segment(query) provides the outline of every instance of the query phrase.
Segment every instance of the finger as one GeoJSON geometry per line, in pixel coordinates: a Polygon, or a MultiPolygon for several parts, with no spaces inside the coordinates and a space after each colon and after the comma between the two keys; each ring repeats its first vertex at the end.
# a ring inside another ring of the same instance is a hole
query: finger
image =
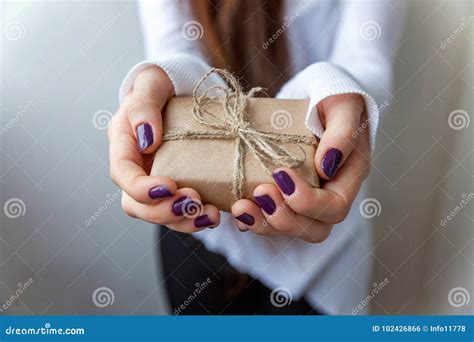
{"type": "Polygon", "coordinates": [[[140,152],[147,154],[154,152],[158,147],[161,142],[163,132],[161,111],[164,105],[170,96],[170,82],[168,76],[159,67],[150,67],[140,72],[135,80],[132,93],[127,96],[123,103],[133,131],[140,152]]]}
{"type": "MultiPolygon", "coordinates": [[[[314,219],[320,220],[324,222],[334,223],[339,222],[347,215],[348,205],[345,199],[336,192],[323,188],[312,188],[295,170],[284,167],[278,169],[273,173],[273,177],[286,203],[295,213],[314,219]]],[[[335,181],[335,180],[325,183],[327,184],[335,181]]]]}
{"type": "Polygon", "coordinates": [[[371,163],[371,153],[369,143],[369,134],[368,130],[364,130],[361,134],[353,151],[345,163],[344,167],[339,170],[338,177],[333,180],[326,183],[323,187],[324,189],[338,194],[347,203],[352,203],[357,195],[362,184],[369,174],[371,163]]]}
{"type": "Polygon", "coordinates": [[[271,226],[266,219],[259,206],[255,203],[250,200],[246,199],[242,199],[235,202],[232,207],[231,210],[233,216],[236,220],[237,225],[240,231],[244,232],[250,230],[256,234],[265,235],[276,235],[281,234],[271,226]]]}
{"type": "Polygon", "coordinates": [[[237,225],[242,232],[250,230],[255,233],[261,235],[266,235],[270,236],[275,235],[291,235],[312,243],[316,243],[324,241],[329,235],[332,225],[315,220],[309,218],[301,215],[294,215],[294,222],[291,223],[292,230],[279,230],[275,228],[267,220],[263,213],[262,209],[255,203],[249,200],[243,199],[243,200],[236,201],[232,207],[232,214],[236,219],[237,225]]]}
{"type": "Polygon", "coordinates": [[[192,233],[197,232],[203,230],[207,228],[216,228],[220,223],[220,213],[216,206],[205,204],[202,209],[202,210],[199,214],[194,217],[187,217],[180,221],[179,222],[168,225],[171,229],[182,232],[188,233],[192,233]]]}
{"type": "Polygon", "coordinates": [[[294,236],[301,239],[311,243],[320,243],[326,240],[330,233],[332,229],[332,224],[325,223],[318,220],[314,220],[307,217],[301,215],[297,215],[296,220],[298,223],[294,232],[294,236]]]}
{"type": "Polygon", "coordinates": [[[292,210],[301,215],[307,216],[328,223],[338,223],[345,219],[350,210],[351,205],[357,195],[364,180],[368,175],[370,167],[370,148],[369,143],[368,132],[366,129],[358,139],[356,146],[335,179],[326,182],[322,188],[312,188],[296,171],[289,168],[279,168],[273,174],[274,179],[286,201],[292,210]]]}
{"type": "Polygon", "coordinates": [[[122,193],[122,208],[130,216],[152,223],[166,225],[176,223],[184,219],[191,218],[195,215],[196,217],[202,214],[202,207],[198,193],[194,190],[189,188],[178,189],[175,195],[158,203],[152,204],[143,204],[136,201],[126,193],[122,193]]]}
{"type": "Polygon", "coordinates": [[[318,146],[315,157],[315,163],[318,173],[322,178],[327,180],[335,177],[337,171],[349,156],[354,147],[357,137],[353,134],[357,129],[359,125],[364,103],[362,97],[356,94],[341,94],[343,95],[330,96],[319,103],[318,108],[322,120],[325,125],[325,129],[318,146]]]}
{"type": "Polygon", "coordinates": [[[253,195],[257,203],[260,207],[265,217],[272,227],[281,232],[288,234],[292,231],[294,231],[294,227],[297,223],[295,219],[296,214],[285,204],[284,199],[279,190],[274,184],[261,184],[255,188],[253,195]]]}
{"type": "Polygon", "coordinates": [[[114,118],[109,128],[109,137],[110,145],[109,149],[110,169],[111,179],[137,202],[148,204],[160,199],[164,199],[172,196],[176,193],[177,187],[175,182],[168,177],[156,176],[148,176],[143,167],[143,157],[137,149],[134,137],[127,119],[123,112],[118,112],[114,118]]]}

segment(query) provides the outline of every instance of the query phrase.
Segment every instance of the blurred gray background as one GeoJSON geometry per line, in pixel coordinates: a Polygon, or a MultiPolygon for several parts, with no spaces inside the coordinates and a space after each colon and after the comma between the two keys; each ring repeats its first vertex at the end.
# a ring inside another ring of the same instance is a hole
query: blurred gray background
{"type": "MultiPolygon", "coordinates": [[[[109,180],[106,126],[118,104],[118,87],[126,72],[143,57],[140,29],[134,2],[29,2],[3,1],[1,5],[1,54],[0,189],[2,210],[0,214],[0,306],[8,304],[1,314],[162,314],[168,312],[157,258],[155,229],[152,225],[128,218],[121,210],[118,188],[109,180]],[[10,303],[8,298],[27,285],[18,299],[10,303]],[[97,293],[102,291],[105,300],[97,303],[97,293]]],[[[473,105],[473,46],[474,14],[472,1],[433,1],[413,0],[401,49],[394,52],[397,71],[394,97],[385,106],[369,184],[370,194],[380,205],[379,215],[374,217],[376,242],[372,253],[375,260],[374,282],[388,277],[390,283],[370,303],[373,314],[474,314],[474,204],[473,105]],[[443,224],[442,219],[450,215],[450,220],[443,224]]]]}

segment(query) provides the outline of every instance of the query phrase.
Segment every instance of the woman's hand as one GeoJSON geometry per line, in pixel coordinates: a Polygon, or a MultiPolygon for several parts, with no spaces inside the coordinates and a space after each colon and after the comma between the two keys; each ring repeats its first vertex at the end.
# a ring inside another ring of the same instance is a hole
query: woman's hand
{"type": "Polygon", "coordinates": [[[255,202],[246,199],[237,201],[232,208],[232,214],[238,220],[237,224],[242,231],[250,230],[258,234],[269,235],[285,235],[297,237],[310,242],[322,242],[328,237],[333,224],[343,221],[347,215],[364,179],[368,176],[370,165],[369,133],[367,128],[362,131],[358,129],[361,122],[365,120],[364,101],[360,95],[354,94],[330,96],[319,103],[318,109],[322,123],[326,128],[315,154],[315,166],[320,178],[326,180],[320,189],[313,189],[293,169],[281,167],[272,174],[276,184],[261,184],[254,191],[255,202]]]}
{"type": "Polygon", "coordinates": [[[195,190],[188,188],[178,189],[176,183],[168,177],[156,176],[149,175],[155,151],[161,143],[163,132],[161,111],[166,103],[174,93],[172,82],[163,70],[157,67],[150,67],[141,71],[135,80],[133,88],[125,98],[122,104],[111,122],[108,132],[110,147],[110,173],[113,180],[122,190],[122,206],[125,212],[131,216],[150,222],[165,225],[177,231],[191,233],[207,227],[214,227],[219,224],[220,216],[218,209],[211,205],[201,205],[199,194],[195,190]]]}

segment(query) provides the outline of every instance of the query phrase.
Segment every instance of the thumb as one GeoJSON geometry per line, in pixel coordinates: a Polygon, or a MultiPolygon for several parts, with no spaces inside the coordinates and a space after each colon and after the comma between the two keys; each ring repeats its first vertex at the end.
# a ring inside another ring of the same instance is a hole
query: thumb
{"type": "Polygon", "coordinates": [[[136,139],[139,151],[142,153],[147,154],[154,152],[160,145],[163,133],[162,116],[161,112],[168,99],[174,94],[174,88],[172,83],[168,76],[161,68],[153,66],[142,70],[136,77],[132,91],[125,100],[126,104],[128,118],[136,139]]]}
{"type": "Polygon", "coordinates": [[[328,97],[321,101],[318,105],[318,110],[322,124],[325,125],[325,130],[322,136],[315,155],[315,165],[320,177],[327,180],[334,178],[338,170],[343,164],[353,150],[357,136],[352,134],[357,130],[364,107],[364,100],[359,94],[342,94],[328,97]]]}

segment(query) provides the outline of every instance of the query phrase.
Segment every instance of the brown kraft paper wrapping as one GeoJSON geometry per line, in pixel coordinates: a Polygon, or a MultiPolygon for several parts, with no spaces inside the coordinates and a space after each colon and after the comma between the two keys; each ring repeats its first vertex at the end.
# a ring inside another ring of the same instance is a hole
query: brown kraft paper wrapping
{"type": "MultiPolygon", "coordinates": [[[[236,200],[232,192],[234,177],[235,140],[205,139],[199,140],[189,139],[164,141],[157,151],[150,175],[168,176],[177,183],[178,188],[189,187],[194,189],[200,194],[202,203],[208,203],[217,206],[220,210],[229,211],[232,205],[236,200]]],[[[251,124],[260,131],[303,135],[314,136],[305,126],[305,118],[308,107],[308,100],[287,100],[267,98],[249,98],[248,103],[248,111],[251,124]]],[[[174,97],[167,103],[163,116],[164,133],[184,129],[191,131],[213,130],[209,128],[204,128],[192,118],[194,101],[192,97],[174,97]]],[[[245,181],[242,193],[243,198],[252,199],[253,191],[261,183],[274,183],[272,177],[265,170],[252,153],[246,149],[244,160],[244,167],[245,181]]],[[[301,144],[299,149],[295,144],[289,143],[284,145],[291,151],[301,154],[301,148],[307,157],[303,165],[295,170],[313,187],[319,187],[319,181],[314,163],[314,158],[316,146],[301,144]]],[[[209,105],[210,112],[218,116],[225,116],[223,106],[213,103],[209,105]]],[[[280,167],[276,165],[271,165],[272,170],[280,167]]]]}

